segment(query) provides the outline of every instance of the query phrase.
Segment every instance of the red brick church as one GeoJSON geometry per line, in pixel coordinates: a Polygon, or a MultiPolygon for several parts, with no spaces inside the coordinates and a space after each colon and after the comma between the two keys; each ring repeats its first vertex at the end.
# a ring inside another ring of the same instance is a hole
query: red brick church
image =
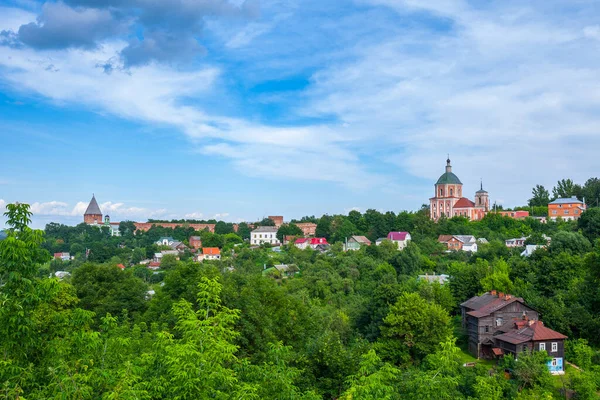
{"type": "Polygon", "coordinates": [[[463,185],[459,178],[453,173],[450,160],[448,157],[445,173],[441,175],[435,185],[435,193],[434,197],[430,198],[430,217],[436,221],[443,215],[449,218],[456,216],[463,216],[473,220],[481,220],[489,210],[489,199],[488,192],[483,190],[482,183],[479,191],[475,192],[475,202],[463,196],[463,185]]]}

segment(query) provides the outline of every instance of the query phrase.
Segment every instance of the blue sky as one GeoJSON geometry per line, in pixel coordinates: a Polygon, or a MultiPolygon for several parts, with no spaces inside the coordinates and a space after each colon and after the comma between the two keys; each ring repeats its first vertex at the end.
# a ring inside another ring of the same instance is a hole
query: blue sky
{"type": "Polygon", "coordinates": [[[509,206],[525,204],[535,183],[551,188],[558,179],[571,178],[581,184],[599,170],[600,84],[600,9],[594,0],[547,1],[375,0],[338,1],[216,0],[73,0],[39,2],[16,0],[0,2],[0,162],[0,207],[14,200],[31,203],[37,227],[51,221],[77,224],[93,192],[112,220],[183,217],[218,218],[235,222],[276,214],[289,218],[371,208],[396,211],[418,209],[433,194],[433,184],[444,169],[446,154],[450,153],[456,173],[465,185],[465,193],[475,193],[481,177],[493,201],[509,206]]]}

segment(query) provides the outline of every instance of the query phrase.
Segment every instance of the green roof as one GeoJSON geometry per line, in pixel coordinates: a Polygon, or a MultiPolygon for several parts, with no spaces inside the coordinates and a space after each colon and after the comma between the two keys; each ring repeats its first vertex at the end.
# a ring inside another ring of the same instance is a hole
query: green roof
{"type": "Polygon", "coordinates": [[[450,172],[447,172],[442,175],[441,175],[436,184],[462,184],[462,183],[459,179],[454,173],[450,172]]]}

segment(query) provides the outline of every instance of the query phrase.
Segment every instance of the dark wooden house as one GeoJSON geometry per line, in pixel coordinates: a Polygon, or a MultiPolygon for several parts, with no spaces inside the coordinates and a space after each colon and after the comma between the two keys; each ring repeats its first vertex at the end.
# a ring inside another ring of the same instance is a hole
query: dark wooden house
{"type": "Polygon", "coordinates": [[[491,358],[500,357],[508,353],[518,356],[522,351],[535,351],[546,350],[552,359],[548,366],[552,373],[561,373],[565,370],[563,366],[564,352],[564,341],[567,337],[544,326],[541,322],[537,311],[525,304],[524,299],[495,291],[490,291],[480,296],[476,296],[461,304],[462,324],[468,336],[468,346],[469,352],[478,358],[491,358]]]}

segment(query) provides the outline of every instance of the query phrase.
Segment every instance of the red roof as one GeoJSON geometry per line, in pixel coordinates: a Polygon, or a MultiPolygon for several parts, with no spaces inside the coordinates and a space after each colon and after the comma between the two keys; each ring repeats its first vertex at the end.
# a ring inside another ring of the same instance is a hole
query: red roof
{"type": "Polygon", "coordinates": [[[310,241],[310,245],[316,245],[323,244],[327,245],[327,239],[325,238],[311,238],[310,241]]]}
{"type": "Polygon", "coordinates": [[[492,348],[493,353],[497,356],[500,356],[504,354],[503,350],[499,348],[492,348]]]}
{"type": "Polygon", "coordinates": [[[453,239],[453,236],[451,235],[439,235],[438,240],[438,242],[443,243],[445,243],[453,239]]]}
{"type": "Polygon", "coordinates": [[[202,249],[203,255],[220,255],[220,249],[215,247],[211,247],[207,248],[206,247],[202,249]]]}
{"type": "Polygon", "coordinates": [[[408,234],[408,232],[391,232],[387,235],[387,239],[394,241],[405,241],[408,234]]]}
{"type": "Polygon", "coordinates": [[[117,264],[118,267],[123,270],[124,268],[125,270],[125,266],[122,264],[117,264]]]}
{"type": "Polygon", "coordinates": [[[160,267],[160,262],[150,262],[148,265],[148,267],[160,267]]]}
{"type": "Polygon", "coordinates": [[[310,239],[306,238],[298,238],[300,239],[296,239],[295,244],[301,244],[305,243],[310,239]]]}
{"type": "Polygon", "coordinates": [[[468,199],[469,198],[462,197],[454,204],[453,208],[466,208],[475,207],[475,203],[468,199]]]}
{"type": "Polygon", "coordinates": [[[495,336],[495,338],[512,344],[518,344],[530,341],[563,340],[568,338],[564,335],[549,328],[545,327],[542,321],[531,320],[523,327],[519,327],[519,324],[515,324],[515,326],[512,330],[500,335],[495,336]]]}

